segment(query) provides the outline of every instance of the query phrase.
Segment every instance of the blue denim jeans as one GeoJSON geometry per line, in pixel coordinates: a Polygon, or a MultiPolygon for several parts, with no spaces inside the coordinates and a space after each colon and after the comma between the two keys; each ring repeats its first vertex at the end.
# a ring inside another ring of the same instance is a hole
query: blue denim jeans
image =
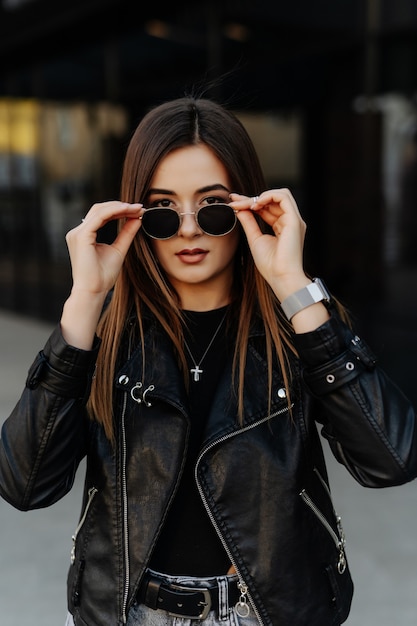
{"type": "MultiPolygon", "coordinates": [[[[205,620],[198,620],[173,616],[162,610],[154,610],[142,604],[134,603],[129,612],[127,620],[127,626],[231,626],[259,626],[259,623],[251,607],[245,603],[239,606],[229,606],[228,597],[228,582],[239,582],[236,574],[204,578],[181,576],[170,576],[149,570],[153,574],[165,580],[169,583],[175,583],[193,587],[203,587],[212,586],[217,583],[219,587],[219,606],[210,611],[205,620]]],[[[72,617],[69,613],[65,626],[74,626],[72,617]]]]}

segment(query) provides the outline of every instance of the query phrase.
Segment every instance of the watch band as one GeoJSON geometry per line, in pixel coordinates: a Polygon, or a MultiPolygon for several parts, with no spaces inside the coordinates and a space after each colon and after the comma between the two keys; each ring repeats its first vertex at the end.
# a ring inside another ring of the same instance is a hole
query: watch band
{"type": "Polygon", "coordinates": [[[290,295],[281,303],[281,307],[288,320],[291,320],[294,315],[304,309],[314,304],[324,300],[329,302],[331,297],[326,287],[321,279],[314,277],[312,283],[290,295]]]}

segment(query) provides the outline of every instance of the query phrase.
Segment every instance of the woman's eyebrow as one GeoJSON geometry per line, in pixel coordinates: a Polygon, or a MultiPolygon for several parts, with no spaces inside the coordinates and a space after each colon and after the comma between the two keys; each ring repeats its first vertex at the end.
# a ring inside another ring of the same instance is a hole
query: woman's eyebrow
{"type": "MultiPolygon", "coordinates": [[[[224,191],[229,193],[230,190],[221,183],[214,183],[216,184],[211,184],[198,189],[197,189],[196,193],[205,193],[213,191],[224,191]]],[[[171,190],[155,188],[148,189],[148,195],[155,194],[172,196],[175,195],[175,192],[171,190]]]]}
{"type": "Polygon", "coordinates": [[[149,189],[147,193],[150,195],[151,194],[170,195],[175,195],[175,193],[173,191],[164,189],[152,188],[150,189],[149,189]]]}
{"type": "Polygon", "coordinates": [[[216,191],[218,190],[225,191],[229,193],[230,190],[222,184],[218,183],[210,185],[209,185],[202,188],[198,189],[198,193],[204,193],[212,191],[216,191]]]}

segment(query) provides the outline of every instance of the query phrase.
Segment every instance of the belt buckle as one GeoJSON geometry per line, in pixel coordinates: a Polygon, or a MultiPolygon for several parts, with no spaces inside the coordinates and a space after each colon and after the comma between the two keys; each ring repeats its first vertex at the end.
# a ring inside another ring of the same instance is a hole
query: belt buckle
{"type": "Polygon", "coordinates": [[[197,604],[202,605],[202,612],[196,616],[190,615],[185,615],[180,613],[168,612],[170,616],[177,617],[187,617],[191,619],[198,620],[202,620],[206,619],[211,609],[212,604],[210,591],[208,588],[192,587],[187,587],[171,583],[169,587],[182,591],[187,591],[191,593],[199,592],[203,594],[203,601],[197,604]]]}

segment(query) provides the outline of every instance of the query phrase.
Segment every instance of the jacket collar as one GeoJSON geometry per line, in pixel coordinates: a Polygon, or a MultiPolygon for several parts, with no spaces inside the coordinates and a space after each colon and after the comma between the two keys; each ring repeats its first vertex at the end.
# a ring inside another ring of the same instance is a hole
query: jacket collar
{"type": "MultiPolygon", "coordinates": [[[[273,375],[271,404],[268,399],[268,381],[266,360],[256,347],[256,339],[265,336],[262,322],[258,319],[251,327],[245,375],[244,414],[243,424],[239,423],[237,411],[237,400],[231,384],[232,376],[232,358],[226,362],[213,402],[207,423],[207,438],[219,437],[240,428],[247,427],[276,413],[285,410],[287,403],[283,381],[278,369],[274,368],[273,375]]],[[[152,399],[168,403],[188,417],[189,412],[187,395],[183,378],[170,341],[151,314],[145,316],[145,365],[143,369],[143,348],[141,343],[134,346],[131,355],[119,370],[116,376],[116,387],[132,393],[132,388],[137,386],[132,395],[141,399],[147,389],[146,399],[152,402],[152,399]]]]}

